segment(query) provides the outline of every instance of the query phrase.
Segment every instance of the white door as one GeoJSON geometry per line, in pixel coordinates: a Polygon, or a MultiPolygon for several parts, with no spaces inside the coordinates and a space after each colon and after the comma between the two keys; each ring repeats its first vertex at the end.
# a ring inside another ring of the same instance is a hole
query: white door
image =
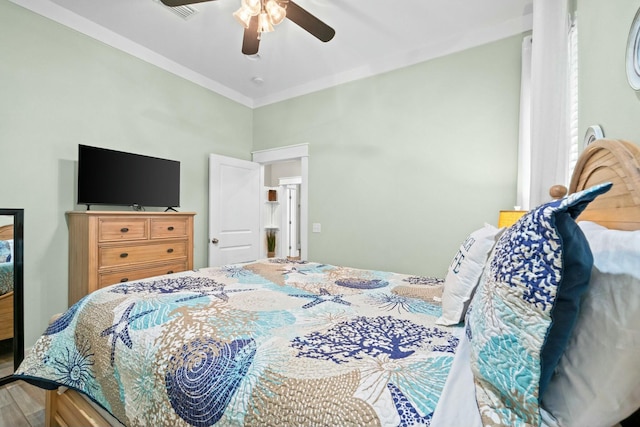
{"type": "Polygon", "coordinates": [[[235,263],[257,260],[260,256],[260,164],[248,161],[218,155],[210,153],[209,169],[209,266],[218,266],[235,263]]]}
{"type": "Polygon", "coordinates": [[[300,255],[299,239],[298,235],[299,231],[299,210],[297,185],[288,185],[286,188],[286,201],[287,205],[286,214],[287,217],[285,222],[287,229],[288,250],[287,255],[291,257],[299,257],[300,255]]]}

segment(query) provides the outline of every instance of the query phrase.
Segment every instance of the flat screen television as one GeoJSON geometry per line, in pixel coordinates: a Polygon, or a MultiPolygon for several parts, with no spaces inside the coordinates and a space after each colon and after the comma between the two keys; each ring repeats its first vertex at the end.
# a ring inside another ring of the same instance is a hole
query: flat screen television
{"type": "Polygon", "coordinates": [[[171,209],[180,205],[180,162],[176,161],[78,144],[78,173],[77,200],[78,204],[95,205],[131,206],[137,209],[145,207],[164,207],[171,209]]]}

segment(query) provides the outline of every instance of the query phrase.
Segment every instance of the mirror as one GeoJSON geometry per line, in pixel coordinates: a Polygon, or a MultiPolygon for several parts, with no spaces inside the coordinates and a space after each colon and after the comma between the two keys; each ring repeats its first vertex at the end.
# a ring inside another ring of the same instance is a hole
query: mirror
{"type": "Polygon", "coordinates": [[[0,209],[0,386],[13,380],[12,375],[24,357],[24,329],[23,308],[24,304],[23,285],[23,231],[24,209],[0,209]]]}

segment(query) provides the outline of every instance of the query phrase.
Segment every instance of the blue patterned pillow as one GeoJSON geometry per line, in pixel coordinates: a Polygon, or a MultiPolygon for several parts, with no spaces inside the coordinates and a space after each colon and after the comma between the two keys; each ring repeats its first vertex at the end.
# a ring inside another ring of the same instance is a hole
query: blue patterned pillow
{"type": "Polygon", "coordinates": [[[467,333],[471,339],[471,363],[476,389],[476,397],[484,424],[514,426],[540,424],[539,397],[549,381],[567,343],[577,316],[580,299],[589,282],[593,258],[586,239],[574,220],[595,197],[609,190],[612,184],[606,183],[543,205],[529,212],[503,234],[497,243],[472,303],[472,307],[467,317],[467,333]]]}

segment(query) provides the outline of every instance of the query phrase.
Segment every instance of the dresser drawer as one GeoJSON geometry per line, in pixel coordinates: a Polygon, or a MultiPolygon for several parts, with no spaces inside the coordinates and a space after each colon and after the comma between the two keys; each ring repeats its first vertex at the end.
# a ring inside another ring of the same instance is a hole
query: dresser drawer
{"type": "Polygon", "coordinates": [[[155,262],[180,258],[186,258],[187,254],[187,241],[175,241],[171,242],[160,242],[152,244],[117,246],[108,246],[99,248],[99,268],[128,265],[149,262],[155,262]]]}
{"type": "Polygon", "coordinates": [[[151,218],[151,230],[150,234],[152,239],[169,238],[183,237],[187,236],[188,226],[186,218],[151,218]]]}
{"type": "Polygon", "coordinates": [[[134,212],[112,211],[80,211],[67,213],[69,232],[69,286],[68,301],[70,306],[89,293],[105,286],[125,280],[131,281],[166,274],[170,271],[178,272],[193,269],[193,220],[195,212],[134,212]]]}
{"type": "Polygon", "coordinates": [[[113,284],[120,283],[168,274],[184,271],[188,268],[185,261],[147,268],[127,270],[115,272],[103,273],[99,275],[99,288],[113,284]]]}
{"type": "Polygon", "coordinates": [[[145,240],[148,238],[147,223],[147,218],[100,218],[99,223],[98,238],[100,242],[134,240],[145,240]]]}

